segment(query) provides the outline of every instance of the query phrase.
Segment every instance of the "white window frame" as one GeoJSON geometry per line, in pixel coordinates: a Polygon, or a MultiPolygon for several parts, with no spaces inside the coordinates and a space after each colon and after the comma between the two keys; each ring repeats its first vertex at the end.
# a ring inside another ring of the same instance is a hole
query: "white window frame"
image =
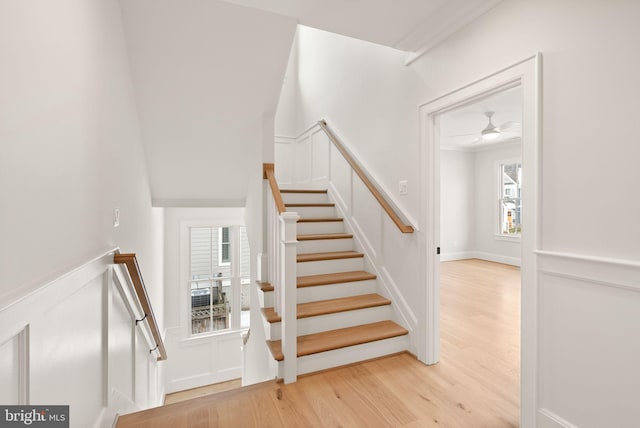
{"type": "MultiPolygon", "coordinates": [[[[191,238],[190,232],[191,228],[240,227],[245,225],[236,222],[230,223],[222,221],[181,221],[180,226],[180,281],[181,321],[182,341],[198,341],[217,336],[235,335],[239,333],[245,333],[250,327],[241,327],[241,287],[239,273],[240,265],[232,266],[231,276],[232,280],[231,289],[232,294],[231,309],[232,314],[238,314],[231,317],[231,325],[227,329],[192,334],[191,323],[191,290],[190,286],[191,260],[190,242],[191,238]]],[[[238,252],[231,257],[240,257],[239,243],[234,243],[236,234],[230,232],[231,251],[238,252]]]]}
{"type": "Polygon", "coordinates": [[[229,229],[229,240],[226,244],[231,245],[231,246],[232,250],[234,246],[230,244],[233,239],[230,226],[220,226],[218,232],[218,266],[229,266],[230,264],[231,255],[227,262],[223,261],[223,245],[225,244],[222,240],[223,236],[223,229],[229,229]]]}
{"type": "MultiPolygon", "coordinates": [[[[495,162],[496,182],[495,186],[496,192],[496,206],[494,214],[494,239],[500,241],[521,242],[521,234],[512,234],[508,235],[502,233],[501,226],[502,224],[501,219],[503,182],[502,169],[503,165],[518,163],[522,165],[522,159],[518,157],[517,158],[513,158],[498,160],[495,162]]],[[[521,197],[515,199],[521,199],[521,197]]]]}

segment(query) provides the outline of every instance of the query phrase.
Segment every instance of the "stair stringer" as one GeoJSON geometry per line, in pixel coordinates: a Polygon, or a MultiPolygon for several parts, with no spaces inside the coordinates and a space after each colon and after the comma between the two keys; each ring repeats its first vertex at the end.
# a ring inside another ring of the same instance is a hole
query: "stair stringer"
{"type": "Polygon", "coordinates": [[[335,203],[335,209],[339,216],[343,218],[345,232],[353,235],[354,249],[364,253],[365,270],[369,271],[377,276],[377,281],[378,293],[391,301],[392,320],[408,330],[408,350],[415,355],[418,349],[418,339],[416,333],[418,330],[418,320],[415,314],[400,291],[396,283],[386,268],[375,263],[376,257],[372,252],[371,245],[364,245],[368,242],[362,230],[354,224],[351,214],[348,210],[343,200],[340,196],[332,182],[328,183],[328,194],[329,201],[335,203]]]}

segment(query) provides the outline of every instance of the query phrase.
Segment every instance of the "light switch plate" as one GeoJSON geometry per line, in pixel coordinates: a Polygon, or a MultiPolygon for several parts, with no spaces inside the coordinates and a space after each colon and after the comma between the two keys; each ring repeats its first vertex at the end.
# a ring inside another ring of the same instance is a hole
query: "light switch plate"
{"type": "Polygon", "coordinates": [[[113,210],[113,226],[114,228],[119,226],[120,222],[120,212],[119,208],[115,207],[113,210]]]}
{"type": "Polygon", "coordinates": [[[408,181],[404,180],[400,180],[402,181],[399,181],[399,193],[400,195],[404,195],[408,194],[408,181]]]}

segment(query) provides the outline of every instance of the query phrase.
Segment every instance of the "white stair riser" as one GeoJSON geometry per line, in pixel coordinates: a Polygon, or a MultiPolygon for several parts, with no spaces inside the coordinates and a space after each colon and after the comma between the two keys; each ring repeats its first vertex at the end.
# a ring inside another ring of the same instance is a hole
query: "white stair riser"
{"type": "Polygon", "coordinates": [[[318,286],[297,288],[297,303],[304,303],[313,301],[326,300],[336,298],[347,297],[365,294],[369,294],[377,292],[377,280],[373,280],[359,281],[318,286]]]}
{"type": "Polygon", "coordinates": [[[297,248],[297,253],[301,254],[310,253],[340,251],[348,251],[353,249],[353,238],[348,238],[346,239],[327,239],[298,241],[297,248]]]}
{"type": "MultiPolygon", "coordinates": [[[[373,280],[359,281],[318,286],[308,287],[302,287],[297,289],[297,303],[301,303],[345,297],[376,293],[377,291],[377,280],[373,280]]],[[[262,301],[260,307],[274,307],[275,293],[271,291],[269,292],[260,292],[262,295],[262,301]]]]}
{"type": "Polygon", "coordinates": [[[295,212],[302,218],[313,218],[332,217],[336,217],[335,207],[330,206],[310,207],[297,207],[286,207],[286,212],[295,212]]]}
{"type": "Polygon", "coordinates": [[[259,291],[260,307],[262,308],[269,307],[273,307],[274,305],[274,292],[272,291],[267,292],[263,292],[259,291]]]}
{"type": "Polygon", "coordinates": [[[265,339],[268,340],[275,340],[280,339],[281,335],[279,331],[280,329],[280,323],[276,323],[275,327],[273,323],[269,323],[263,315],[262,318],[262,324],[264,329],[265,339]]]}
{"type": "Polygon", "coordinates": [[[321,194],[309,193],[282,193],[282,198],[285,204],[290,203],[328,203],[329,201],[328,197],[326,193],[321,194]]]}
{"type": "Polygon", "coordinates": [[[303,262],[297,262],[297,276],[301,276],[323,274],[364,270],[364,260],[361,256],[357,258],[353,258],[330,260],[303,262]]]}
{"type": "MultiPolygon", "coordinates": [[[[306,374],[363,361],[381,357],[405,351],[409,349],[409,342],[408,335],[391,338],[325,352],[301,357],[298,358],[298,375],[306,374]]],[[[283,378],[284,361],[278,362],[278,377],[283,378]]]]}
{"type": "Polygon", "coordinates": [[[297,234],[314,234],[337,233],[344,233],[344,225],[342,221],[335,221],[331,222],[297,222],[297,234]]]}
{"type": "MultiPolygon", "coordinates": [[[[390,305],[376,307],[349,311],[325,315],[306,318],[298,319],[297,324],[297,332],[298,336],[318,333],[326,331],[372,323],[386,320],[391,318],[392,314],[390,305]]],[[[271,340],[277,340],[281,339],[280,334],[281,330],[279,322],[271,324],[271,340]]]]}

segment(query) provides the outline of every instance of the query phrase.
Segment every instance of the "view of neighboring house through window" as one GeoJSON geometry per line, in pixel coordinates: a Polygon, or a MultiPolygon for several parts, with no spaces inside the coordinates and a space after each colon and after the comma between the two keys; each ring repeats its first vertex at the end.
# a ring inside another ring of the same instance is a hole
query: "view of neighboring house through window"
{"type": "Polygon", "coordinates": [[[189,227],[190,259],[189,286],[191,310],[191,334],[198,334],[249,327],[249,250],[245,227],[238,226],[189,227]]]}
{"type": "Polygon", "coordinates": [[[500,177],[499,202],[499,230],[501,235],[516,236],[520,237],[521,231],[521,189],[522,167],[521,162],[514,162],[512,163],[500,163],[499,172],[500,177]]]}

